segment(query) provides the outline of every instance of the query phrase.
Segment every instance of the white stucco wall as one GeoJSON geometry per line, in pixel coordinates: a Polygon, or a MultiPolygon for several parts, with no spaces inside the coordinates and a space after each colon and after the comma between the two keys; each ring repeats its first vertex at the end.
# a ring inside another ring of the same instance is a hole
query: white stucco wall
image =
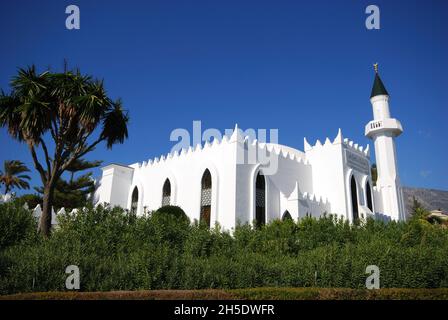
{"type": "Polygon", "coordinates": [[[269,143],[261,143],[244,136],[236,127],[231,137],[224,137],[222,141],[201,145],[146,162],[125,166],[113,164],[103,168],[103,175],[94,199],[100,203],[104,202],[130,209],[133,189],[138,188],[137,214],[153,211],[162,206],[162,189],[166,178],[171,182],[171,204],[180,206],[192,220],[198,220],[200,216],[201,188],[202,175],[207,168],[211,172],[212,179],[211,226],[217,222],[226,229],[234,228],[237,223],[252,223],[255,217],[255,180],[260,171],[265,177],[265,208],[266,222],[281,218],[287,210],[295,220],[308,215],[319,217],[325,213],[336,214],[352,223],[354,216],[351,182],[353,178],[356,186],[356,202],[360,219],[372,216],[397,220],[404,220],[406,216],[398,172],[395,139],[403,130],[399,121],[391,117],[389,106],[389,96],[383,92],[370,98],[374,119],[365,126],[365,135],[374,141],[378,178],[375,188],[371,178],[369,145],[363,147],[343,138],[341,129],[333,140],[326,138],[323,144],[318,140],[312,147],[304,138],[304,152],[291,147],[269,143]],[[372,194],[372,210],[368,209],[367,190],[372,194]],[[267,165],[266,159],[275,162],[275,166],[267,165]]]}
{"type": "Polygon", "coordinates": [[[105,202],[130,209],[133,189],[137,188],[139,193],[137,211],[137,215],[156,210],[162,206],[162,191],[165,180],[169,179],[171,186],[171,205],[180,206],[192,220],[200,220],[201,180],[206,168],[211,172],[212,180],[211,227],[217,222],[226,229],[232,229],[239,223],[252,223],[255,218],[255,178],[260,171],[265,176],[266,188],[266,222],[281,218],[287,210],[294,220],[308,215],[319,217],[326,213],[338,214],[351,222],[353,216],[351,207],[350,178],[354,175],[357,185],[359,209],[361,215],[366,212],[365,193],[365,181],[371,181],[369,151],[343,138],[340,130],[333,142],[327,138],[323,145],[318,141],[313,147],[305,141],[305,152],[286,146],[251,141],[237,131],[230,137],[224,137],[222,141],[216,141],[185,150],[142,163],[136,163],[129,166],[110,165],[103,168],[103,175],[96,197],[99,203],[105,202]],[[275,160],[277,171],[268,170],[259,154],[265,154],[271,161],[275,160]],[[252,161],[248,163],[249,156],[252,161]]]}

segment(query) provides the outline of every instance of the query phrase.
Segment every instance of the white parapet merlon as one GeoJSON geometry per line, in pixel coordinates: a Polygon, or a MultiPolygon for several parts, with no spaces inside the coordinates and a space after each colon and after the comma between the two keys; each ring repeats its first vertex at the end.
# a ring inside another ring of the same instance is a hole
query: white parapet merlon
{"type": "Polygon", "coordinates": [[[40,218],[42,214],[42,210],[40,204],[38,204],[33,210],[33,215],[36,219],[40,219],[40,218]]]}
{"type": "Polygon", "coordinates": [[[11,193],[8,193],[0,195],[0,203],[6,203],[10,201],[11,201],[12,197],[12,194],[11,193]]]}
{"type": "MultiPolygon", "coordinates": [[[[56,215],[54,208],[52,208],[51,215],[51,225],[52,227],[56,227],[58,225],[58,221],[57,216],[59,214],[65,214],[65,209],[63,208],[60,209],[56,215]]],[[[33,210],[32,208],[32,214],[34,218],[38,221],[38,224],[40,224],[40,220],[42,213],[42,209],[39,203],[33,210]]]]}

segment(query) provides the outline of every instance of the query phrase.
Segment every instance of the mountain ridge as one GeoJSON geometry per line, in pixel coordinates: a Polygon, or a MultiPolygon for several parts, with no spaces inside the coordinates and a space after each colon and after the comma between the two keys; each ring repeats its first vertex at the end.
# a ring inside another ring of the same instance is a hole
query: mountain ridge
{"type": "Polygon", "coordinates": [[[409,215],[412,209],[413,200],[414,196],[422,205],[425,209],[430,210],[441,210],[444,212],[448,212],[448,191],[444,190],[432,189],[428,188],[408,187],[402,186],[405,205],[408,215],[409,215]]]}

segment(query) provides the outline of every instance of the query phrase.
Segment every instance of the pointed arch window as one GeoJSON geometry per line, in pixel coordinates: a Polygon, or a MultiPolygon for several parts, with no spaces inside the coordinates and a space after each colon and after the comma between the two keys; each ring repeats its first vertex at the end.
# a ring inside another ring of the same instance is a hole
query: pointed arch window
{"type": "Polygon", "coordinates": [[[366,187],[366,200],[367,206],[373,213],[373,208],[372,193],[370,185],[370,184],[367,180],[366,187]]]}
{"type": "Polygon", "coordinates": [[[135,214],[137,213],[138,205],[138,188],[136,187],[135,186],[132,193],[131,202],[131,214],[135,214]]]}
{"type": "Polygon", "coordinates": [[[170,205],[171,201],[171,184],[169,179],[167,178],[164,183],[163,187],[162,198],[162,206],[166,206],[170,205]]]}
{"type": "Polygon", "coordinates": [[[212,190],[212,178],[209,170],[207,168],[203,174],[201,182],[201,201],[200,218],[200,222],[206,224],[210,228],[211,218],[211,212],[212,190]]]}
{"type": "Polygon", "coordinates": [[[257,174],[256,181],[256,204],[255,202],[256,208],[255,213],[256,226],[258,227],[264,225],[266,220],[266,188],[265,177],[260,172],[257,174]]]}
{"type": "Polygon", "coordinates": [[[353,177],[352,175],[350,184],[351,194],[351,198],[353,217],[353,221],[356,222],[359,218],[358,202],[357,191],[357,187],[356,182],[354,176],[353,177]]]}
{"type": "Polygon", "coordinates": [[[291,220],[292,220],[292,217],[288,210],[287,210],[283,213],[282,220],[282,221],[291,220]]]}

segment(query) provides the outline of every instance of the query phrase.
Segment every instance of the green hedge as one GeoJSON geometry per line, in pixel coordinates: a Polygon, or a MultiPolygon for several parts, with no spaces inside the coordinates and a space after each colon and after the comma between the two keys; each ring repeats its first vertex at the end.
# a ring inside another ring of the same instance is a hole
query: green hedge
{"type": "Polygon", "coordinates": [[[237,289],[231,290],[228,292],[240,299],[251,300],[448,300],[448,288],[428,289],[411,289],[389,288],[377,290],[341,288],[252,288],[250,289],[237,289]]]}
{"type": "Polygon", "coordinates": [[[358,226],[353,226],[329,216],[321,219],[305,218],[299,221],[275,221],[257,230],[247,225],[237,227],[232,236],[216,227],[210,231],[205,227],[170,214],[156,214],[139,217],[128,215],[119,208],[110,209],[101,207],[85,209],[75,216],[67,214],[61,218],[60,226],[47,241],[35,236],[35,227],[29,213],[12,204],[0,205],[0,235],[6,230],[10,230],[0,249],[0,293],[51,291],[65,290],[65,267],[73,264],[79,266],[81,274],[81,291],[94,291],[154,289],[180,289],[278,287],[328,287],[365,288],[365,270],[368,265],[377,265],[380,269],[381,288],[431,288],[448,287],[448,230],[416,219],[406,223],[385,223],[372,220],[358,226]]]}
{"type": "Polygon", "coordinates": [[[22,201],[17,201],[13,203],[0,204],[0,251],[12,245],[20,244],[22,241],[29,242],[37,241],[36,228],[37,230],[37,223],[31,214],[29,210],[24,209],[22,201]]]}
{"type": "Polygon", "coordinates": [[[399,289],[395,288],[374,290],[341,288],[250,288],[248,289],[210,289],[188,290],[149,290],[127,291],[87,292],[70,291],[62,292],[46,292],[24,293],[0,296],[0,300],[114,300],[171,300],[175,299],[188,300],[205,300],[209,299],[218,300],[316,300],[448,300],[448,288],[426,289],[399,289]]]}

